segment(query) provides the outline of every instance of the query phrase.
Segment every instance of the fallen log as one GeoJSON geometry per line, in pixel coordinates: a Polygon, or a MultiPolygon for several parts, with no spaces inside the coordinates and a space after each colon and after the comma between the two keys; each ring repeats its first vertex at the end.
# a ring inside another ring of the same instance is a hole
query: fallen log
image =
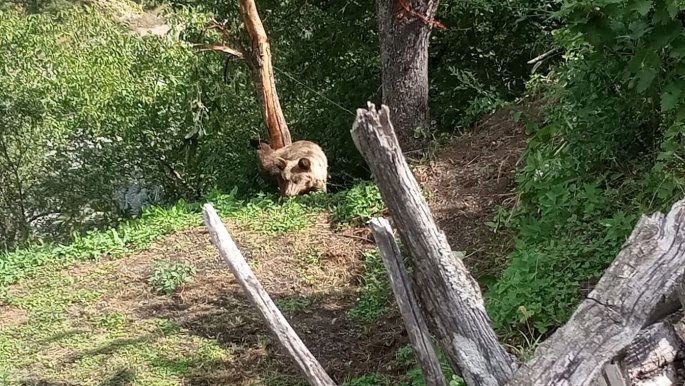
{"type": "Polygon", "coordinates": [[[675,203],[667,215],[659,213],[642,217],[616,258],[587,298],[577,309],[568,322],[539,346],[532,360],[518,370],[509,385],[556,385],[582,386],[592,384],[599,375],[602,367],[632,343],[644,327],[654,320],[655,316],[665,313],[664,309],[672,307],[671,301],[685,272],[685,199],[675,203]]]}

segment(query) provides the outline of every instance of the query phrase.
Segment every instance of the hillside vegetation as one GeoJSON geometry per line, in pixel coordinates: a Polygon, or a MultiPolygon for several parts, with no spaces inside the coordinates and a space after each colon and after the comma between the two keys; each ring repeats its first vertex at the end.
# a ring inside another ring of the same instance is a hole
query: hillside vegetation
{"type": "MultiPolygon", "coordinates": [[[[349,385],[423,385],[391,296],[384,270],[365,225],[369,217],[388,214],[349,135],[354,110],[369,100],[379,102],[380,66],[374,9],[367,4],[296,0],[284,2],[266,0],[258,4],[272,42],[279,95],[293,136],[320,142],[331,162],[331,193],[281,200],[270,194],[275,189],[260,177],[247,139],[265,134],[250,75],[240,63],[192,50],[192,43],[217,41],[213,32],[202,32],[209,18],[227,19],[233,32],[239,30],[237,3],[171,2],[160,11],[173,30],[165,36],[134,34],[119,17],[137,15],[162,3],[88,2],[0,2],[0,247],[0,380],[1,384],[154,385],[296,385],[304,383],[255,314],[218,258],[201,223],[200,204],[213,202],[261,281],[299,333],[337,382],[349,385]]],[[[511,352],[525,361],[537,344],[565,321],[612,260],[641,214],[665,209],[684,195],[685,39],[682,4],[668,0],[519,0],[508,2],[481,0],[440,4],[438,19],[449,28],[434,32],[430,48],[431,112],[435,124],[434,151],[412,165],[437,221],[482,287],[491,321],[511,352]],[[545,52],[548,56],[533,65],[525,62],[545,52]]]]}

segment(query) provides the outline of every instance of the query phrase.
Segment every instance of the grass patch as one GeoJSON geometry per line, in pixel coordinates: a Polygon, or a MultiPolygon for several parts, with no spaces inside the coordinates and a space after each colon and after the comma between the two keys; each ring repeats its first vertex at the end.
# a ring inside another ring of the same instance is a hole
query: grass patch
{"type": "Polygon", "coordinates": [[[307,298],[292,296],[294,297],[286,297],[275,300],[275,303],[280,310],[285,313],[293,313],[303,311],[307,311],[312,304],[312,300],[307,298]]]}
{"type": "Polygon", "coordinates": [[[388,314],[393,300],[388,277],[384,264],[377,250],[364,253],[364,272],[362,278],[363,283],[361,291],[354,306],[348,312],[348,317],[353,320],[365,322],[373,322],[388,314]]]}
{"type": "Polygon", "coordinates": [[[342,384],[344,386],[389,386],[387,379],[381,375],[377,374],[368,374],[363,376],[352,379],[342,384]]]}
{"type": "Polygon", "coordinates": [[[166,235],[193,226],[200,225],[201,218],[198,214],[197,207],[182,201],[172,207],[163,209],[156,207],[148,209],[141,218],[120,224],[117,228],[99,231],[91,231],[82,235],[74,234],[72,243],[68,245],[61,245],[45,244],[10,252],[0,253],[0,287],[16,283],[24,278],[33,276],[39,268],[47,265],[62,266],[81,261],[94,260],[104,257],[118,258],[128,253],[147,248],[155,241],[159,240],[166,235]]]}
{"type": "Polygon", "coordinates": [[[230,351],[219,346],[217,342],[189,334],[173,322],[161,319],[128,319],[122,312],[101,310],[97,305],[100,300],[119,288],[115,285],[99,288],[93,284],[105,282],[106,269],[95,269],[83,276],[75,277],[59,271],[50,271],[24,283],[21,294],[16,297],[12,305],[28,313],[25,322],[0,329],[0,364],[2,385],[19,385],[27,382],[97,384],[108,381],[134,385],[177,385],[190,378],[201,375],[230,358],[230,351]]]}
{"type": "Polygon", "coordinates": [[[370,182],[363,182],[358,184],[346,191],[339,193],[337,204],[334,209],[332,218],[334,222],[342,225],[351,224],[362,225],[369,221],[372,217],[380,215],[385,208],[382,198],[377,186],[370,182]]]}
{"type": "MultiPolygon", "coordinates": [[[[73,245],[41,245],[0,255],[0,274],[12,272],[0,278],[0,300],[21,313],[21,322],[5,325],[0,334],[0,383],[10,385],[32,382],[95,384],[110,382],[134,385],[179,385],[183,380],[202,379],[215,369],[226,370],[226,361],[231,361],[232,347],[220,347],[216,341],[196,336],[173,321],[151,317],[143,319],[107,306],[110,296],[121,291],[127,284],[111,279],[122,264],[114,260],[148,247],[168,234],[202,224],[201,205],[181,203],[169,208],[148,208],[141,218],[122,224],[116,228],[74,236],[73,245]],[[99,260],[97,266],[85,262],[99,260]],[[9,286],[20,281],[22,286],[9,286]],[[73,270],[63,270],[71,264],[73,270]]],[[[231,219],[241,226],[268,236],[288,232],[297,232],[311,226],[321,213],[334,211],[344,200],[346,192],[327,195],[313,195],[284,200],[271,196],[262,196],[246,201],[237,200],[234,195],[214,194],[207,197],[223,219],[231,219]]],[[[364,289],[351,315],[358,320],[373,321],[389,311],[391,296],[382,262],[376,252],[365,255],[364,289]]],[[[194,270],[190,265],[161,261],[156,264],[148,283],[157,292],[167,294],[192,278],[194,270]]],[[[312,304],[312,299],[292,296],[277,300],[278,307],[285,313],[307,312],[312,304]]],[[[317,247],[309,247],[297,257],[297,263],[309,268],[320,265],[322,253],[317,247]]],[[[297,385],[302,379],[267,371],[259,381],[271,385],[297,385]]],[[[357,216],[346,206],[347,219],[357,216]]],[[[10,308],[0,307],[0,312],[10,312],[10,308]]],[[[361,203],[354,211],[363,211],[361,203]]],[[[319,279],[313,274],[311,281],[319,279]]]]}
{"type": "MultiPolygon", "coordinates": [[[[166,208],[158,207],[147,208],[140,218],[125,222],[114,228],[87,232],[82,235],[74,233],[72,242],[68,245],[40,244],[24,249],[0,253],[0,301],[6,302],[8,296],[4,288],[23,279],[34,276],[40,268],[48,265],[57,269],[76,262],[95,260],[102,258],[118,258],[126,254],[142,250],[169,234],[195,226],[202,225],[201,207],[199,203],[188,203],[180,201],[175,205],[166,208]]],[[[270,235],[299,231],[313,225],[316,215],[325,211],[333,211],[338,221],[346,221],[357,216],[368,217],[368,213],[376,212],[377,202],[370,198],[365,201],[358,197],[373,196],[373,188],[367,183],[362,182],[360,186],[335,194],[313,194],[282,200],[276,196],[263,194],[246,201],[237,199],[234,191],[227,195],[216,191],[207,194],[206,200],[211,202],[222,218],[232,218],[240,225],[248,229],[270,235]],[[337,209],[340,204],[345,209],[337,209]],[[364,207],[372,204],[371,209],[364,207]]]]}
{"type": "Polygon", "coordinates": [[[311,247],[305,251],[297,256],[297,259],[305,265],[319,265],[321,260],[322,255],[321,251],[314,247],[311,247]]]}
{"type": "Polygon", "coordinates": [[[240,211],[236,213],[235,218],[238,224],[246,228],[256,232],[260,232],[266,235],[275,235],[299,231],[313,225],[314,214],[318,212],[317,208],[311,208],[295,199],[288,200],[279,205],[276,201],[266,200],[256,200],[248,203],[240,211]]]}

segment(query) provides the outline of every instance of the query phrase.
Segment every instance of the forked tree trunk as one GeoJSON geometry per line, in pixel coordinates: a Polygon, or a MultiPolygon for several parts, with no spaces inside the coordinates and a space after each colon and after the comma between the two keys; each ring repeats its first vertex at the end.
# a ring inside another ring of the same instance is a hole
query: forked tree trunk
{"type": "Polygon", "coordinates": [[[426,143],[426,138],[415,138],[415,132],[418,127],[427,133],[430,129],[429,125],[428,92],[428,49],[433,20],[440,0],[377,0],[377,9],[379,26],[382,66],[382,78],[383,104],[390,108],[399,142],[404,152],[422,149],[426,143]]]}
{"type": "Polygon", "coordinates": [[[275,85],[271,56],[270,45],[264,28],[258,13],[254,0],[239,0],[240,9],[246,28],[251,40],[252,56],[250,63],[253,71],[258,79],[257,86],[264,118],[269,134],[271,147],[276,150],[292,143],[291,138],[280,104],[275,85]]]}

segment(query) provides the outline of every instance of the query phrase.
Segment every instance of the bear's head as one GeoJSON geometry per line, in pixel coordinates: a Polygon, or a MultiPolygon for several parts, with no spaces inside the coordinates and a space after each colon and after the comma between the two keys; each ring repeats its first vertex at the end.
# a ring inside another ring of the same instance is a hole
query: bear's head
{"type": "Polygon", "coordinates": [[[296,161],[288,161],[279,157],[277,162],[278,166],[281,170],[281,177],[283,181],[280,187],[282,196],[290,197],[318,191],[326,192],[326,182],[318,178],[313,168],[312,161],[308,158],[301,158],[296,161]]]}

